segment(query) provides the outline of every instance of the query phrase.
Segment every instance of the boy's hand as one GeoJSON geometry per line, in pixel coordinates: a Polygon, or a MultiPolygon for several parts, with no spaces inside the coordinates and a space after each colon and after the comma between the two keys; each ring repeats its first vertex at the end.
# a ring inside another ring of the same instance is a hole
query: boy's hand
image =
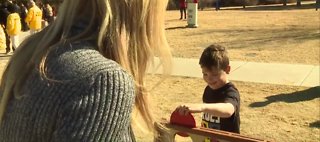
{"type": "Polygon", "coordinates": [[[190,113],[189,107],[188,107],[185,105],[181,105],[177,107],[175,111],[178,111],[180,115],[185,115],[185,116],[190,113]]]}
{"type": "Polygon", "coordinates": [[[202,104],[190,104],[186,105],[181,105],[177,107],[175,111],[178,111],[180,115],[187,115],[189,113],[199,113],[203,111],[202,106],[202,104]]]}

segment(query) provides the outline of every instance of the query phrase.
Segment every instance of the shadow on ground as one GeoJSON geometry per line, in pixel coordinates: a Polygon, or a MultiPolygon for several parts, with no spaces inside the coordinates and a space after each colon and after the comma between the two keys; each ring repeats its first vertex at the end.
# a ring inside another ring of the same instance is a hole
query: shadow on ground
{"type": "Polygon", "coordinates": [[[186,26],[179,26],[175,27],[169,27],[164,30],[171,30],[180,29],[184,29],[188,27],[186,26]]]}
{"type": "MultiPolygon", "coordinates": [[[[316,86],[318,87],[313,87],[306,90],[296,92],[285,94],[280,94],[272,96],[269,96],[265,98],[268,100],[261,102],[255,102],[249,105],[251,107],[263,107],[268,105],[272,103],[279,102],[293,103],[297,102],[313,100],[313,99],[320,98],[320,86],[316,86]]],[[[320,125],[318,124],[313,124],[316,125],[320,125]]]]}
{"type": "Polygon", "coordinates": [[[320,120],[319,120],[315,122],[314,122],[309,125],[309,127],[320,128],[320,120]]]}

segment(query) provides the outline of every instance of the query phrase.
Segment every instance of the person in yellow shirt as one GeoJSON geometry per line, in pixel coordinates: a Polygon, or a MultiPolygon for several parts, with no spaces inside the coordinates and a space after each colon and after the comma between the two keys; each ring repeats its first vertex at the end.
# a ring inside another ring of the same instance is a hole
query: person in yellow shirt
{"type": "Polygon", "coordinates": [[[31,1],[30,4],[31,4],[31,8],[28,11],[27,16],[25,20],[25,21],[28,25],[30,29],[30,34],[33,34],[41,30],[42,24],[42,10],[37,6],[36,5],[34,1],[31,1]]]}
{"type": "MultiPolygon", "coordinates": [[[[14,6],[14,7],[8,9],[11,14],[7,17],[7,23],[6,30],[8,35],[9,35],[11,43],[12,43],[12,49],[14,52],[18,45],[18,39],[19,39],[18,35],[20,34],[21,30],[21,24],[20,17],[18,13],[19,12],[19,8],[14,6]]],[[[6,49],[6,53],[9,53],[10,51],[10,47],[6,49]]]]}
{"type": "Polygon", "coordinates": [[[3,29],[3,25],[0,24],[0,49],[5,49],[6,47],[6,39],[5,34],[3,29]]]}

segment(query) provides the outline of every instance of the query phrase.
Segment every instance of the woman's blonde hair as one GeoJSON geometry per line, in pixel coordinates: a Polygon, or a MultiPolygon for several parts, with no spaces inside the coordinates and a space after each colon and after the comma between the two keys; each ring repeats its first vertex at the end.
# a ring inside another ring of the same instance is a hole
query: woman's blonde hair
{"type": "Polygon", "coordinates": [[[23,42],[15,53],[11,58],[3,74],[0,87],[2,95],[0,103],[0,122],[1,122],[5,112],[8,101],[11,97],[19,98],[21,93],[19,93],[27,76],[34,67],[39,68],[40,74],[45,78],[46,58],[48,52],[59,44],[75,41],[84,40],[98,36],[97,40],[98,50],[102,55],[117,62],[131,74],[135,80],[136,88],[135,108],[138,110],[149,128],[152,128],[153,120],[152,116],[148,107],[146,91],[144,84],[144,78],[147,68],[150,64],[154,56],[159,56],[164,66],[163,69],[170,69],[170,60],[171,54],[166,39],[164,31],[164,18],[167,0],[64,0],[60,8],[56,20],[41,32],[30,37],[23,42]],[[80,20],[84,20],[84,16],[88,24],[83,32],[77,35],[70,36],[70,32],[72,25],[76,24],[80,20]],[[98,29],[99,33],[92,32],[92,29],[98,29]],[[78,18],[80,14],[83,18],[78,18]]]}

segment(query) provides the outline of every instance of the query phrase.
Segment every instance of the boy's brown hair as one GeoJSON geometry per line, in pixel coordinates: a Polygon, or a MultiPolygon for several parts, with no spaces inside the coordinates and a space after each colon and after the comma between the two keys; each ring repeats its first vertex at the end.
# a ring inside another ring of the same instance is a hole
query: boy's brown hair
{"type": "Polygon", "coordinates": [[[228,54],[225,48],[225,47],[222,46],[217,44],[213,44],[209,46],[203,51],[203,52],[200,58],[199,63],[201,66],[202,67],[206,67],[204,68],[210,69],[213,67],[219,70],[224,70],[228,67],[229,63],[229,59],[228,54]]]}

